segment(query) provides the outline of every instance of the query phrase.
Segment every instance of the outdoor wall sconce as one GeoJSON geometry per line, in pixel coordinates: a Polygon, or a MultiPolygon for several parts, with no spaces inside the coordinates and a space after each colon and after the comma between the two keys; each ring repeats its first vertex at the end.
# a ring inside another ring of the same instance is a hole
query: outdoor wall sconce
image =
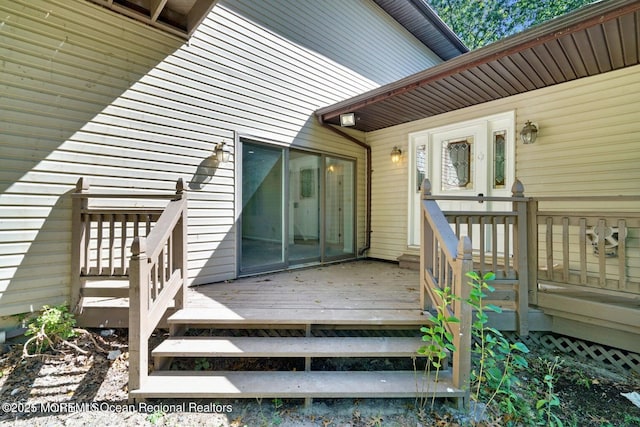
{"type": "Polygon", "coordinates": [[[229,162],[230,156],[230,152],[224,140],[219,143],[215,145],[214,154],[216,159],[218,163],[224,163],[229,162]]]}
{"type": "Polygon", "coordinates": [[[520,134],[523,144],[531,144],[535,142],[537,138],[538,130],[537,126],[530,121],[527,121],[520,134]]]}
{"type": "Polygon", "coordinates": [[[397,146],[394,146],[390,154],[391,158],[391,161],[395,164],[400,162],[402,153],[401,149],[397,146]]]}
{"type": "Polygon", "coordinates": [[[340,115],[340,125],[344,127],[355,126],[355,113],[346,113],[340,115]]]}

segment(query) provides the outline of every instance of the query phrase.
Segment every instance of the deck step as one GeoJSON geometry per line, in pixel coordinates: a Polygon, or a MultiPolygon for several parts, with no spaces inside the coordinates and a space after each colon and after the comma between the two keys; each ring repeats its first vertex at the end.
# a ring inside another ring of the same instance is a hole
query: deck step
{"type": "Polygon", "coordinates": [[[466,397],[466,392],[452,387],[450,372],[440,372],[438,383],[420,372],[408,371],[343,371],[326,372],[281,371],[205,372],[181,371],[158,371],[148,377],[141,388],[130,391],[130,397],[137,399],[154,398],[406,398],[425,395],[439,397],[466,397]]]}
{"type": "Polygon", "coordinates": [[[418,337],[315,337],[311,338],[305,337],[170,337],[156,347],[151,354],[155,357],[372,357],[408,357],[415,356],[418,349],[424,342],[418,337]]]}
{"type": "Polygon", "coordinates": [[[408,325],[422,325],[428,322],[428,317],[424,315],[421,310],[380,310],[350,309],[312,309],[304,308],[275,311],[268,308],[225,308],[187,308],[178,311],[168,318],[168,323],[175,325],[309,325],[382,325],[389,326],[408,325]]]}

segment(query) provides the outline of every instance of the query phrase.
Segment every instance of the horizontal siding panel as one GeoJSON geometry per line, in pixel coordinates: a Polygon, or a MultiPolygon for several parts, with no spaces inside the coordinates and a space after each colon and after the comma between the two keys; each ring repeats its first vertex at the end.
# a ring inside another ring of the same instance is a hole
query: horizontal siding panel
{"type": "Polygon", "coordinates": [[[406,30],[370,1],[356,2],[340,2],[340,12],[325,7],[325,2],[310,2],[301,7],[299,2],[291,1],[274,3],[271,8],[266,9],[258,7],[250,0],[228,2],[229,7],[249,17],[254,21],[271,28],[278,33],[297,40],[305,46],[310,46],[315,51],[346,65],[379,84],[384,84],[433,65],[438,61],[433,53],[427,51],[425,47],[408,41],[406,30]],[[395,32],[389,31],[386,26],[395,27],[395,32]],[[420,61],[409,61],[408,58],[420,58],[420,61]],[[327,31],[327,23],[331,23],[331,30],[327,31]]]}
{"type": "Polygon", "coordinates": [[[157,63],[155,52],[165,52],[167,45],[179,46],[185,42],[181,39],[140,25],[128,19],[113,20],[101,7],[94,5],[82,5],[64,0],[47,1],[39,0],[13,0],[2,5],[2,10],[11,14],[10,28],[12,32],[25,27],[33,37],[50,34],[54,40],[63,40],[70,37],[78,44],[86,45],[93,51],[99,51],[104,50],[105,59],[109,58],[110,52],[117,50],[121,51],[125,57],[135,57],[139,63],[143,63],[148,66],[157,63]],[[122,33],[128,33],[136,38],[141,43],[122,43],[122,33]],[[114,32],[114,27],[121,31],[114,32]]]}
{"type": "MultiPolygon", "coordinates": [[[[202,164],[220,140],[228,140],[233,153],[234,137],[247,136],[350,158],[357,162],[358,245],[364,243],[365,150],[318,126],[312,111],[380,85],[380,79],[397,80],[439,60],[371,2],[325,3],[277,1],[269,2],[219,2],[188,43],[84,1],[54,0],[21,0],[0,5],[5,18],[0,45],[4,81],[0,100],[3,153],[0,166],[0,251],[2,275],[0,297],[1,316],[36,309],[45,303],[58,303],[68,296],[71,201],[69,195],[79,177],[86,177],[94,191],[171,192],[180,177],[186,182],[189,195],[189,281],[197,285],[236,277],[236,183],[234,162],[221,165],[203,183],[202,164]],[[334,39],[375,44],[377,51],[356,51],[334,39]],[[283,21],[319,34],[317,39],[306,32],[282,33],[283,21]],[[66,251],[51,251],[54,244],[66,251]],[[380,40],[371,40],[371,34],[379,34],[380,40]],[[358,32],[354,24],[370,31],[358,32]]],[[[101,201],[95,205],[114,206],[118,201],[101,201]]],[[[147,203],[159,207],[165,202],[147,203]]]]}

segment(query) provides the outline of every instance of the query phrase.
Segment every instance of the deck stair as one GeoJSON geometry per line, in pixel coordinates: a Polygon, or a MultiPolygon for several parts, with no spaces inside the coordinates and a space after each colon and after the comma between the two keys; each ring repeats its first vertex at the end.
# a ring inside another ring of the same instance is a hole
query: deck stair
{"type": "Polygon", "coordinates": [[[305,399],[308,403],[313,398],[410,398],[424,395],[453,398],[466,398],[466,393],[451,386],[451,373],[447,366],[440,372],[438,382],[411,368],[417,349],[423,344],[418,328],[427,321],[419,310],[295,310],[277,311],[256,308],[234,309],[208,309],[186,308],[175,313],[167,319],[173,334],[152,350],[154,370],[138,390],[129,390],[132,399],[161,398],[286,398],[305,399]],[[228,363],[230,359],[264,359],[266,367],[273,358],[297,361],[297,368],[286,367],[281,370],[255,369],[260,363],[252,363],[250,370],[235,370],[239,364],[228,363]],[[176,370],[174,360],[194,362],[203,358],[235,368],[211,371],[188,371],[176,370]],[[324,361],[341,359],[353,362],[356,358],[366,362],[355,370],[344,370],[324,361]],[[374,366],[384,366],[384,370],[366,370],[368,362],[393,358],[403,363],[378,363],[374,366]],[[268,328],[273,334],[260,336],[268,328]],[[209,336],[197,335],[204,330],[209,336]]]}

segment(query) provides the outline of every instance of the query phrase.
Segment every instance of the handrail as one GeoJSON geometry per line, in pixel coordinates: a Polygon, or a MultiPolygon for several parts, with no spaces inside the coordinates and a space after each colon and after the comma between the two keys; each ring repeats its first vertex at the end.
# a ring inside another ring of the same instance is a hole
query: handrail
{"type": "Polygon", "coordinates": [[[130,266],[129,311],[129,390],[135,390],[141,387],[148,376],[149,338],[172,303],[177,310],[184,306],[187,272],[187,200],[182,180],[179,180],[176,189],[176,194],[147,236],[136,236],[131,248],[132,254],[130,266]]]}
{"type": "Polygon", "coordinates": [[[72,196],[72,242],[72,307],[81,310],[81,299],[96,290],[83,288],[84,280],[92,276],[104,279],[129,278],[129,391],[140,387],[148,375],[148,339],[173,302],[174,308],[182,308],[185,300],[187,273],[187,199],[182,178],[177,181],[176,192],[172,194],[126,193],[106,193],[90,192],[88,182],[81,177],[72,196]],[[170,200],[165,208],[133,207],[89,207],[89,199],[117,199],[170,200]],[[132,256],[128,260],[126,248],[130,245],[132,256]]]}
{"type": "MultiPolygon", "coordinates": [[[[467,284],[467,275],[473,268],[471,241],[466,237],[457,239],[446,218],[435,201],[428,198],[431,187],[429,181],[425,180],[422,186],[421,244],[422,250],[420,261],[420,290],[421,308],[426,309],[426,298],[427,294],[432,304],[438,307],[444,307],[448,312],[445,316],[454,316],[459,319],[460,323],[446,322],[444,326],[451,334],[456,351],[452,355],[452,378],[454,387],[469,391],[471,363],[471,307],[464,302],[469,298],[470,288],[467,284]],[[443,300],[441,291],[448,289],[455,297],[452,302],[443,300]]],[[[468,402],[468,394],[465,400],[465,406],[468,402]]]]}

